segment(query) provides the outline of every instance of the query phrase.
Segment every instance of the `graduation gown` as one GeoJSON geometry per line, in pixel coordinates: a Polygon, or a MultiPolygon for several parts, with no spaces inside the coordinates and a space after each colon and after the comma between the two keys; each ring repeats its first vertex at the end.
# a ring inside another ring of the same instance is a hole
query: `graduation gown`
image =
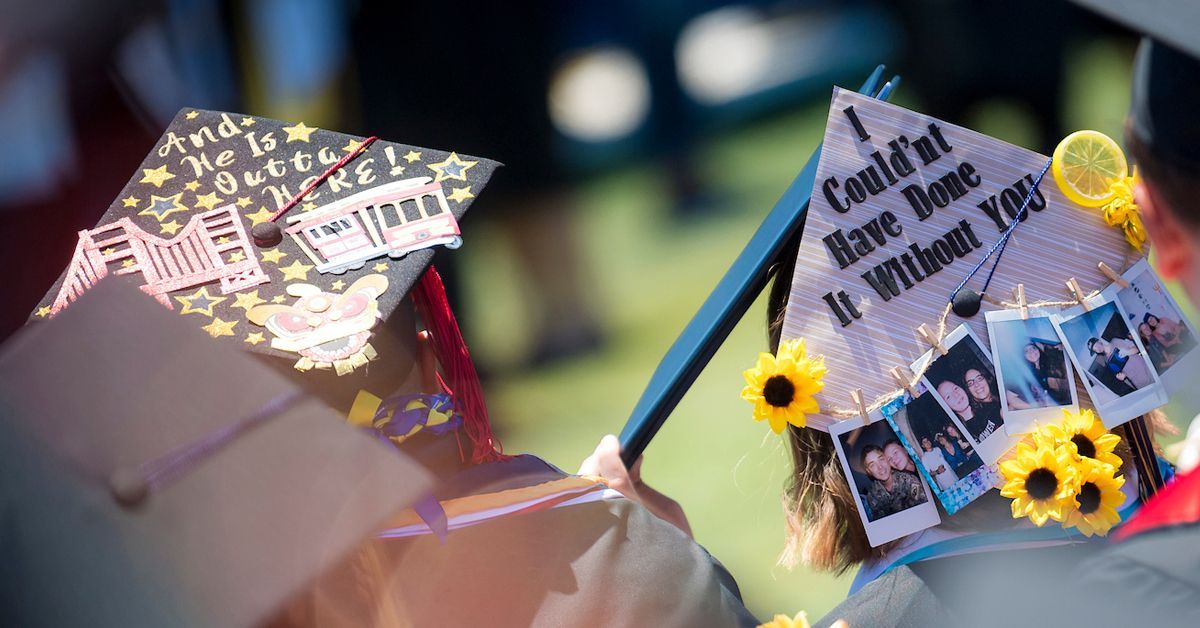
{"type": "MultiPolygon", "coordinates": [[[[602,499],[507,515],[450,531],[444,542],[431,534],[399,539],[377,539],[365,545],[354,558],[321,578],[316,587],[289,608],[291,622],[323,626],[597,626],[755,626],[757,622],[744,607],[735,581],[719,562],[678,529],[627,499],[602,499]]],[[[456,475],[438,489],[438,500],[481,495],[558,480],[569,476],[534,456],[520,456],[508,461],[478,465],[456,475]]]]}

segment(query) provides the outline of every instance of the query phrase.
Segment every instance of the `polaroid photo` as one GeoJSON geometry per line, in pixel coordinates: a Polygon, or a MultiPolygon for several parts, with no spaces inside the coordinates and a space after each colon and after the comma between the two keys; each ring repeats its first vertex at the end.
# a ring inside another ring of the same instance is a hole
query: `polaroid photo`
{"type": "Polygon", "coordinates": [[[1006,430],[1011,436],[1033,431],[1038,423],[1060,422],[1063,410],[1077,410],[1078,406],[1074,374],[1062,341],[1051,319],[1053,312],[1039,309],[1029,309],[1027,318],[1023,319],[1019,310],[999,310],[987,312],[986,318],[996,372],[1006,430]]]}
{"type": "Polygon", "coordinates": [[[1010,436],[1006,429],[1000,391],[992,358],[984,344],[964,323],[951,331],[943,340],[943,345],[948,350],[945,356],[932,349],[911,365],[914,372],[925,372],[921,381],[946,410],[955,426],[987,465],[994,463],[1019,441],[1019,437],[1010,436]]]}
{"type": "Polygon", "coordinates": [[[1118,302],[1101,297],[1088,302],[1089,310],[1079,305],[1052,316],[1052,320],[1060,336],[1065,342],[1068,354],[1105,427],[1110,429],[1167,403],[1167,394],[1138,335],[1130,329],[1129,320],[1118,302]]]}
{"type": "Polygon", "coordinates": [[[1003,482],[995,464],[986,464],[952,420],[951,415],[933,394],[927,391],[923,385],[917,385],[917,398],[907,394],[884,406],[880,411],[898,436],[900,441],[888,441],[884,446],[884,452],[894,470],[911,471],[913,466],[917,468],[947,513],[951,515],[1003,482]]]}
{"type": "Polygon", "coordinates": [[[1152,366],[1159,376],[1168,397],[1183,389],[1195,381],[1194,375],[1200,368],[1200,336],[1192,322],[1188,320],[1157,274],[1146,260],[1142,259],[1129,268],[1122,276],[1130,286],[1123,288],[1115,282],[1101,293],[1103,297],[1117,300],[1125,314],[1127,322],[1145,349],[1152,366]]]}
{"type": "Polygon", "coordinates": [[[860,417],[836,423],[830,427],[830,433],[850,486],[870,543],[874,547],[936,525],[941,521],[928,484],[917,472],[911,458],[906,462],[899,460],[897,469],[885,450],[890,442],[899,440],[897,434],[878,410],[869,414],[869,423],[865,425],[860,417]]]}

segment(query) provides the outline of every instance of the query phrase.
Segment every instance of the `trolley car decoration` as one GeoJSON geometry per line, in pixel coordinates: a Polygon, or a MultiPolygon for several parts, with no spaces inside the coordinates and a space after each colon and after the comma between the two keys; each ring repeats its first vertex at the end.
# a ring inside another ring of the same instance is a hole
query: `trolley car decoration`
{"type": "Polygon", "coordinates": [[[55,315],[85,292],[100,279],[111,273],[115,275],[141,274],[144,282],[141,288],[169,309],[173,309],[168,293],[220,280],[220,292],[227,294],[271,281],[260,266],[234,204],[192,216],[177,236],[168,240],[146,233],[127,216],[98,228],[80,231],[77,246],[56,298],[50,308],[50,314],[55,315]]]}
{"type": "Polygon", "coordinates": [[[372,328],[381,317],[377,298],[387,290],[389,283],[387,277],[381,274],[369,274],[355,281],[341,294],[323,291],[319,286],[302,283],[288,284],[286,292],[297,299],[292,305],[272,304],[258,305],[248,310],[247,317],[254,324],[266,327],[274,336],[270,346],[278,350],[298,353],[301,357],[293,366],[299,371],[333,368],[338,375],[344,375],[378,356],[375,350],[368,342],[372,328]]]}
{"type": "Polygon", "coordinates": [[[386,255],[399,258],[413,251],[440,245],[456,250],[462,243],[458,223],[448,204],[440,183],[432,182],[428,176],[397,181],[354,194],[308,212],[287,219],[290,226],[285,230],[316,266],[317,272],[341,274],[347,270],[361,268],[368,260],[386,255]]]}

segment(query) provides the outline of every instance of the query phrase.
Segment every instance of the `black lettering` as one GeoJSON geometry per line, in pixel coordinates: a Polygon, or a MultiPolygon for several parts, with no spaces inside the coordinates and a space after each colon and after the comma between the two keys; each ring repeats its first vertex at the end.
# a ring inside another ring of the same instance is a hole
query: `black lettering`
{"type": "Polygon", "coordinates": [[[886,243],[886,238],[883,233],[882,227],[880,226],[878,218],[875,218],[862,226],[862,229],[876,241],[881,246],[886,243]]]}
{"type": "Polygon", "coordinates": [[[964,162],[959,165],[958,170],[959,175],[966,183],[972,187],[976,187],[980,185],[982,178],[977,174],[973,165],[968,162],[964,162]]]}
{"type": "Polygon", "coordinates": [[[866,200],[867,196],[863,184],[856,179],[852,178],[845,181],[845,189],[850,200],[856,203],[860,203],[866,200]]]}
{"type": "Polygon", "coordinates": [[[839,185],[835,177],[829,177],[824,182],[822,188],[826,198],[831,207],[840,213],[845,213],[851,208],[848,203],[844,205],[838,200],[834,191],[839,185]]]}
{"type": "Polygon", "coordinates": [[[932,181],[928,187],[928,195],[934,204],[941,208],[946,207],[949,203],[951,199],[945,187],[938,181],[932,181]]]}
{"type": "Polygon", "coordinates": [[[823,300],[827,303],[836,316],[843,327],[849,325],[852,321],[842,310],[838,305],[831,292],[823,296],[823,300]]]}
{"type": "Polygon", "coordinates": [[[858,177],[871,195],[876,195],[884,191],[886,187],[873,165],[858,172],[858,177]]]}
{"type": "Polygon", "coordinates": [[[909,246],[911,250],[927,276],[940,271],[942,267],[933,252],[928,248],[920,247],[916,243],[909,246]]]}
{"type": "Polygon", "coordinates": [[[860,257],[864,257],[873,251],[875,247],[868,241],[862,230],[858,228],[854,228],[849,231],[847,235],[848,239],[854,242],[854,249],[860,257]]]}
{"type": "Polygon", "coordinates": [[[898,183],[898,180],[889,167],[888,168],[887,162],[883,157],[879,151],[875,151],[870,155],[883,173],[884,177],[888,180],[888,184],[891,185],[898,183]]]}
{"type": "Polygon", "coordinates": [[[945,188],[952,200],[956,200],[968,194],[968,190],[956,170],[952,170],[939,178],[939,181],[945,188]]]}
{"type": "Polygon", "coordinates": [[[999,232],[1003,232],[1007,229],[1008,225],[1001,215],[1000,211],[997,204],[997,197],[993,195],[981,202],[977,205],[989,218],[993,220],[996,225],[999,232]]]}
{"type": "Polygon", "coordinates": [[[923,220],[929,217],[933,211],[932,205],[928,197],[918,184],[912,184],[900,190],[912,207],[919,220],[923,220]]]}
{"type": "Polygon", "coordinates": [[[943,152],[951,152],[952,148],[948,142],[944,138],[940,128],[938,127],[936,123],[930,123],[928,127],[931,134],[941,148],[943,152]]]}
{"type": "Polygon", "coordinates": [[[948,265],[954,261],[955,257],[949,245],[943,239],[938,239],[933,242],[932,249],[938,260],[944,265],[948,265]]]}
{"type": "Polygon", "coordinates": [[[970,252],[974,250],[974,247],[969,246],[967,239],[958,226],[946,233],[945,240],[955,257],[961,258],[966,257],[970,252]]]}
{"type": "Polygon", "coordinates": [[[962,219],[959,224],[974,248],[980,248],[984,245],[974,233],[972,224],[967,219],[962,219]]]}
{"type": "MultiPolygon", "coordinates": [[[[1041,212],[1046,206],[1046,201],[1040,190],[1040,184],[1034,191],[1028,203],[1028,209],[1041,212]]],[[[1029,193],[1026,183],[1026,180],[1032,188],[1033,182],[1033,176],[1027,174],[1022,180],[1018,180],[1014,185],[1019,193],[1023,200],[1029,193]]]]}
{"type": "Polygon", "coordinates": [[[905,289],[909,289],[913,288],[915,284],[908,277],[905,273],[899,261],[894,256],[885,262],[889,268],[891,273],[898,277],[905,287],[905,289]]]}
{"type": "Polygon", "coordinates": [[[901,135],[896,139],[888,143],[892,150],[889,160],[895,173],[901,177],[905,177],[915,172],[915,167],[911,162],[904,150],[910,144],[905,136],[901,135]]]}
{"type": "Polygon", "coordinates": [[[851,106],[844,109],[843,111],[853,126],[858,136],[860,141],[867,141],[871,137],[862,124],[852,106],[851,106]]]}
{"type": "Polygon", "coordinates": [[[838,292],[838,298],[843,305],[852,317],[856,319],[862,318],[862,314],[856,307],[851,300],[849,295],[843,290],[838,292]]]}
{"type": "Polygon", "coordinates": [[[850,246],[840,228],[822,239],[832,255],[839,265],[839,269],[844,269],[859,259],[850,246]]]}
{"type": "Polygon", "coordinates": [[[917,267],[913,259],[909,253],[905,253],[900,256],[901,261],[903,262],[911,276],[917,281],[923,281],[925,277],[917,267]]]}
{"type": "MultiPolygon", "coordinates": [[[[1000,200],[1001,204],[1010,218],[1016,218],[1020,209],[1023,197],[1019,195],[1016,191],[1011,188],[1005,188],[1000,194],[1000,200]]],[[[1027,213],[1021,219],[1023,220],[1028,217],[1027,213]]]]}
{"type": "Polygon", "coordinates": [[[882,263],[861,275],[882,298],[887,302],[891,297],[900,295],[900,289],[890,271],[886,263],[882,263]]]}
{"type": "Polygon", "coordinates": [[[903,230],[902,226],[898,224],[898,219],[891,211],[885,211],[880,214],[878,221],[884,232],[893,237],[897,237],[901,235],[903,230]]]}
{"type": "Polygon", "coordinates": [[[923,136],[913,141],[913,147],[917,152],[918,156],[922,159],[923,164],[927,166],[939,159],[941,155],[934,146],[932,141],[927,137],[923,136]]]}

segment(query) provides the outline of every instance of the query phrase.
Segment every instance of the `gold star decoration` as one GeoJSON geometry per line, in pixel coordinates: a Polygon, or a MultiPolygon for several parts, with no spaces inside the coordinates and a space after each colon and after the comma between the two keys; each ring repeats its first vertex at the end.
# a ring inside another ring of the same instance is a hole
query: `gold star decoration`
{"type": "Polygon", "coordinates": [[[240,208],[244,208],[250,205],[251,201],[249,197],[238,197],[236,201],[236,205],[240,208]]]}
{"type": "Polygon", "coordinates": [[[307,281],[307,273],[314,267],[311,265],[302,264],[299,260],[295,260],[290,266],[278,268],[283,274],[284,281],[293,280],[307,281]]]}
{"type": "Polygon", "coordinates": [[[143,176],[139,183],[149,183],[158,188],[166,181],[175,177],[175,175],[167,171],[167,166],[163,165],[158,168],[152,169],[143,169],[143,176]]]}
{"type": "Polygon", "coordinates": [[[37,310],[36,315],[43,318],[49,315],[51,311],[51,306],[43,306],[37,310]]]}
{"type": "Polygon", "coordinates": [[[227,244],[230,240],[228,236],[221,236],[216,239],[216,244],[221,245],[227,244]]]}
{"type": "Polygon", "coordinates": [[[269,262],[278,264],[282,258],[287,254],[278,249],[272,249],[261,253],[261,259],[265,262],[269,262]]]}
{"type": "Polygon", "coordinates": [[[306,126],[302,121],[296,125],[282,128],[287,133],[287,137],[285,143],[289,143],[295,141],[309,142],[311,134],[319,129],[306,126]]]}
{"type": "Polygon", "coordinates": [[[338,279],[330,285],[333,290],[339,291],[343,290],[345,286],[345,281],[338,279]]]}
{"type": "Polygon", "coordinates": [[[182,226],[176,219],[169,222],[161,224],[160,227],[161,232],[173,236],[181,229],[182,226]]]}
{"type": "Polygon", "coordinates": [[[316,209],[317,205],[313,202],[307,202],[302,205],[302,212],[307,212],[316,209]]]}
{"type": "Polygon", "coordinates": [[[390,170],[390,174],[393,176],[397,176],[403,173],[406,167],[402,165],[395,165],[390,170]]]}
{"type": "Polygon", "coordinates": [[[421,153],[419,152],[411,150],[402,157],[411,164],[421,158],[421,153]]]}
{"type": "Polygon", "coordinates": [[[427,167],[436,173],[435,182],[440,182],[448,179],[466,181],[466,171],[477,164],[477,161],[467,161],[463,160],[453,151],[448,158],[444,161],[432,164],[428,164],[427,167]]]}
{"type": "Polygon", "coordinates": [[[273,214],[261,205],[257,211],[246,216],[248,218],[252,221],[252,226],[267,222],[269,221],[273,214]]]}
{"type": "Polygon", "coordinates": [[[136,207],[141,200],[131,195],[125,198],[121,199],[124,207],[136,207]]]}
{"type": "Polygon", "coordinates": [[[459,202],[469,199],[474,198],[474,196],[470,191],[470,187],[463,187],[453,188],[452,193],[447,198],[454,201],[459,202]]]}
{"type": "Polygon", "coordinates": [[[201,328],[208,333],[211,337],[216,338],[223,336],[233,336],[233,329],[238,321],[226,321],[214,316],[212,321],[201,328]]]}
{"type": "Polygon", "coordinates": [[[254,332],[246,335],[244,342],[251,345],[256,345],[265,341],[264,336],[262,332],[254,332]]]}
{"type": "Polygon", "coordinates": [[[109,256],[116,252],[116,249],[113,247],[107,247],[101,251],[101,254],[105,256],[109,256]]]}
{"type": "Polygon", "coordinates": [[[245,255],[243,251],[237,250],[232,253],[229,258],[227,262],[234,263],[239,262],[245,260],[245,255]]]}
{"type": "Polygon", "coordinates": [[[361,147],[362,143],[361,141],[351,139],[341,150],[348,153],[353,153],[361,147]]]}
{"type": "Polygon", "coordinates": [[[138,215],[147,215],[155,217],[160,222],[166,217],[174,213],[188,211],[188,208],[180,203],[183,192],[174,195],[166,197],[160,197],[156,195],[151,195],[150,203],[148,207],[138,212],[138,215]]]}
{"type": "Polygon", "coordinates": [[[194,180],[189,182],[184,185],[185,190],[189,191],[193,191],[197,190],[200,186],[199,180],[194,180]]]}
{"type": "Polygon", "coordinates": [[[377,262],[373,267],[374,272],[385,272],[388,268],[387,262],[377,262]]]}
{"type": "Polygon", "coordinates": [[[272,303],[279,304],[283,303],[286,299],[286,295],[280,294],[271,299],[272,303]]]}
{"type": "Polygon", "coordinates": [[[257,121],[251,117],[243,117],[240,123],[242,127],[248,127],[253,125],[257,121]]]}
{"type": "Polygon", "coordinates": [[[193,110],[194,111],[189,111],[186,115],[185,113],[185,118],[189,120],[195,119],[199,114],[197,111],[193,110]]]}
{"type": "Polygon", "coordinates": [[[212,307],[228,299],[227,297],[214,295],[209,294],[207,286],[200,288],[195,292],[190,295],[173,297],[178,301],[184,305],[184,309],[179,313],[182,315],[193,313],[199,313],[206,316],[215,316],[212,307]]]}
{"type": "Polygon", "coordinates": [[[196,202],[197,207],[203,207],[207,209],[214,209],[216,205],[223,201],[217,197],[216,193],[212,192],[204,195],[197,195],[196,202]]]}
{"type": "Polygon", "coordinates": [[[259,296],[259,292],[257,289],[252,292],[243,292],[235,294],[235,300],[231,307],[240,307],[247,311],[257,305],[267,302],[259,296]]]}
{"type": "Polygon", "coordinates": [[[128,268],[134,266],[136,262],[133,258],[126,258],[121,264],[121,268],[128,268]]]}

